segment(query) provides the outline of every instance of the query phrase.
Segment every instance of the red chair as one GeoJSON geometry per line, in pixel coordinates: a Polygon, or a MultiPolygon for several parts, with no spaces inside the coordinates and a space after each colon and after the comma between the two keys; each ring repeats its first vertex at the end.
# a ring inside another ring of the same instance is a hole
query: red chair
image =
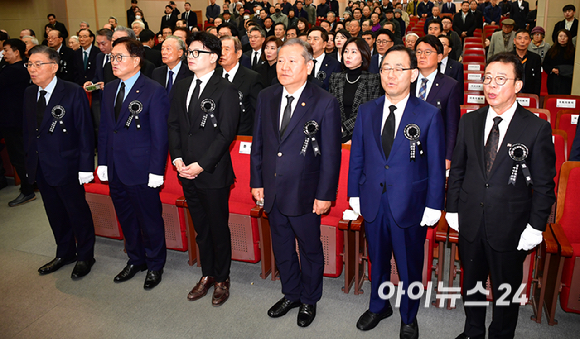
{"type": "Polygon", "coordinates": [[[464,71],[482,71],[482,73],[485,69],[486,64],[482,62],[471,62],[467,63],[463,63],[464,71]]]}
{"type": "Polygon", "coordinates": [[[482,44],[482,39],[477,37],[467,37],[464,39],[464,43],[467,44],[469,43],[482,44]]]}
{"type": "MultiPolygon", "coordinates": [[[[187,251],[189,247],[188,245],[187,222],[185,211],[176,204],[177,200],[183,195],[183,188],[178,178],[178,174],[174,166],[171,162],[171,157],[168,155],[164,177],[164,184],[161,188],[160,193],[160,198],[162,205],[162,214],[164,222],[166,246],[169,249],[181,251],[187,251]]],[[[192,250],[197,247],[192,247],[192,250]]],[[[195,237],[188,237],[190,239],[195,237]]]]}
{"type": "Polygon", "coordinates": [[[477,110],[485,106],[483,105],[461,105],[460,108],[460,112],[461,116],[462,116],[467,113],[477,110]]]}
{"type": "Polygon", "coordinates": [[[483,94],[483,83],[480,81],[465,81],[464,84],[464,91],[469,91],[480,92],[480,94],[483,94]]]}
{"type": "Polygon", "coordinates": [[[84,185],[85,189],[85,197],[91,211],[96,235],[109,238],[118,239],[122,239],[124,238],[122,230],[116,216],[116,212],[110,195],[108,182],[102,183],[99,179],[95,170],[94,175],[94,182],[89,183],[84,185]]]}
{"type": "Polygon", "coordinates": [[[541,89],[540,96],[543,97],[547,96],[548,95],[547,86],[547,76],[546,72],[541,72],[541,89]]]}
{"type": "Polygon", "coordinates": [[[464,105],[487,105],[487,102],[485,96],[480,92],[475,92],[467,91],[469,92],[464,92],[464,105]]]}
{"type": "Polygon", "coordinates": [[[485,50],[483,47],[479,46],[475,47],[464,48],[464,55],[469,55],[473,54],[477,55],[481,55],[485,56],[485,50]]]}
{"type": "Polygon", "coordinates": [[[463,56],[463,63],[477,62],[478,63],[485,63],[486,61],[485,56],[483,55],[468,54],[463,56]]]}
{"type": "Polygon", "coordinates": [[[561,168],[564,163],[568,160],[567,145],[567,136],[566,132],[562,130],[554,129],[552,132],[552,137],[556,153],[556,175],[554,179],[556,184],[555,191],[556,195],[558,193],[558,189],[559,179],[561,172],[561,168]]]}
{"type": "Polygon", "coordinates": [[[533,94],[518,93],[517,96],[517,100],[520,105],[526,108],[539,108],[539,99],[537,95],[533,94]]]}
{"type": "MultiPolygon", "coordinates": [[[[558,111],[565,109],[580,110],[580,96],[574,95],[545,95],[544,98],[543,108],[550,110],[552,116],[556,118],[558,111]]],[[[552,121],[552,129],[556,129],[556,122],[554,118],[552,121]]]]}
{"type": "Polygon", "coordinates": [[[580,113],[580,110],[559,110],[556,116],[556,129],[559,129],[565,131],[569,140],[572,142],[568,143],[567,154],[570,154],[574,138],[575,138],[576,130],[580,113]]]}
{"type": "Polygon", "coordinates": [[[476,43],[474,42],[466,42],[463,47],[464,49],[464,51],[473,48],[477,49],[482,48],[484,48],[484,46],[483,42],[480,41],[476,43]]]}
{"type": "Polygon", "coordinates": [[[535,108],[531,107],[526,109],[532,112],[537,116],[542,119],[547,121],[547,122],[551,123],[551,114],[549,110],[545,109],[535,108]]]}

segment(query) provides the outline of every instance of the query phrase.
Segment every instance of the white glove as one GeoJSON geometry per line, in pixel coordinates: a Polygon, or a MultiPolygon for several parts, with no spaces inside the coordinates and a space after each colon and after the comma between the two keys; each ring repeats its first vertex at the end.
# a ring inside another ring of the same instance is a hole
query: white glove
{"type": "Polygon", "coordinates": [[[92,172],[79,172],[78,175],[78,177],[80,185],[82,185],[86,183],[88,183],[94,179],[94,176],[92,172]]]}
{"type": "Polygon", "coordinates": [[[542,235],[542,231],[535,229],[528,223],[526,229],[522,232],[517,249],[518,250],[522,250],[527,251],[532,249],[542,242],[543,237],[542,235]]]}
{"type": "Polygon", "coordinates": [[[156,174],[149,173],[149,177],[148,186],[152,188],[156,188],[161,186],[164,182],[164,180],[163,176],[159,175],[154,175],[156,174]]]}
{"type": "Polygon", "coordinates": [[[458,232],[459,232],[458,215],[458,213],[457,212],[451,213],[452,212],[447,212],[445,216],[445,218],[449,226],[449,227],[458,232]]]}
{"type": "Polygon", "coordinates": [[[348,209],[348,210],[343,211],[343,219],[346,220],[357,220],[359,215],[360,214],[358,214],[352,210],[348,209]]]}
{"type": "Polygon", "coordinates": [[[98,178],[102,181],[108,181],[108,173],[107,166],[104,166],[102,165],[97,167],[97,174],[98,178]]]}
{"type": "Polygon", "coordinates": [[[362,214],[361,213],[360,208],[360,198],[358,197],[351,197],[349,200],[349,204],[353,211],[358,215],[362,214]]]}
{"type": "Polygon", "coordinates": [[[441,215],[441,211],[439,210],[432,209],[428,207],[425,207],[424,213],[420,224],[422,226],[431,226],[437,223],[440,219],[441,215]]]}

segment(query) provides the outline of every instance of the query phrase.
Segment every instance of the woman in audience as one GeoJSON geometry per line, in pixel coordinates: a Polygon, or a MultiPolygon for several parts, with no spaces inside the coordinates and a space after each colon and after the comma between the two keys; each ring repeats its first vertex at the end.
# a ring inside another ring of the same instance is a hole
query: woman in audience
{"type": "Polygon", "coordinates": [[[344,45],[347,41],[347,40],[351,38],[351,34],[347,31],[344,29],[340,29],[342,30],[337,31],[334,38],[334,43],[336,50],[336,55],[330,55],[334,57],[340,62],[342,59],[342,52],[344,45]]]}
{"type": "Polygon", "coordinates": [[[261,59],[265,62],[257,66],[255,70],[257,72],[261,75],[261,80],[264,88],[269,87],[272,83],[273,79],[277,78],[276,65],[278,50],[283,44],[282,40],[278,39],[274,36],[269,36],[265,41],[262,48],[261,59]]]}
{"type": "Polygon", "coordinates": [[[80,43],[77,35],[72,35],[74,36],[69,37],[68,42],[68,47],[74,50],[75,51],[80,47],[80,43]]]}
{"type": "Polygon", "coordinates": [[[144,17],[143,11],[139,9],[135,9],[135,20],[140,20],[144,23],[145,27],[145,29],[149,29],[149,26],[147,22],[144,17]]]}
{"type": "Polygon", "coordinates": [[[332,74],[329,81],[329,92],[337,97],[341,113],[342,129],[342,143],[350,143],[354,127],[358,112],[358,107],[368,101],[378,98],[382,93],[382,88],[379,74],[374,74],[367,72],[368,66],[370,65],[371,55],[370,49],[366,41],[361,38],[354,37],[348,39],[342,51],[342,62],[343,72],[332,74]]]}
{"type": "Polygon", "coordinates": [[[52,26],[49,22],[49,24],[46,24],[44,30],[45,28],[44,39],[42,42],[42,45],[48,46],[48,31],[49,33],[52,29],[53,30],[52,26]]]}
{"type": "Polygon", "coordinates": [[[297,24],[298,31],[299,36],[301,33],[307,33],[309,29],[309,24],[306,18],[299,18],[297,24]]]}
{"type": "Polygon", "coordinates": [[[406,47],[412,50],[415,50],[415,46],[416,42],[419,38],[419,37],[416,33],[410,32],[412,33],[408,33],[405,37],[405,47],[406,47]]]}
{"type": "Polygon", "coordinates": [[[567,95],[571,94],[572,81],[575,53],[575,49],[572,41],[572,37],[570,31],[562,29],[557,32],[558,41],[550,48],[545,57],[543,64],[543,70],[548,74],[547,85],[548,94],[562,94],[567,95]]]}
{"type": "Polygon", "coordinates": [[[532,43],[529,43],[528,50],[537,54],[540,55],[542,62],[543,62],[547,53],[550,48],[550,44],[544,41],[545,35],[545,31],[541,26],[537,26],[532,29],[531,33],[532,37],[532,43]]]}
{"type": "MultiPolygon", "coordinates": [[[[333,32],[329,32],[328,35],[328,41],[325,47],[325,52],[326,54],[330,54],[335,53],[334,39],[335,33],[333,32]]],[[[337,57],[335,56],[334,56],[335,58],[337,57]]]]}
{"type": "Polygon", "coordinates": [[[337,32],[342,29],[345,29],[344,23],[343,22],[339,22],[335,24],[335,27],[334,32],[337,32]]]}

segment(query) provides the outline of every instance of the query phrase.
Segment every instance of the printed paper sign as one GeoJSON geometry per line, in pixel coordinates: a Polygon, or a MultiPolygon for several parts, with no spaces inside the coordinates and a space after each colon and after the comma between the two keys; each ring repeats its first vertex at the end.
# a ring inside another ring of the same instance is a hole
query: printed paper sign
{"type": "Polygon", "coordinates": [[[251,142],[241,142],[240,145],[239,153],[242,154],[250,154],[251,152],[251,142]]]}
{"type": "Polygon", "coordinates": [[[579,115],[572,115],[571,118],[571,124],[576,125],[578,124],[578,121],[579,115]]]}
{"type": "Polygon", "coordinates": [[[469,73],[467,76],[467,80],[481,81],[482,75],[478,73],[469,73]]]}
{"type": "Polygon", "coordinates": [[[483,84],[481,83],[469,83],[468,86],[468,90],[471,91],[483,91],[483,84]]]}
{"type": "Polygon", "coordinates": [[[468,95],[467,98],[467,103],[470,104],[485,104],[485,97],[482,95],[468,95]]]}
{"type": "Polygon", "coordinates": [[[559,108],[575,108],[576,106],[576,100],[574,99],[557,99],[556,102],[556,107],[559,108]]]}
{"type": "Polygon", "coordinates": [[[529,107],[530,105],[530,98],[518,97],[517,100],[519,104],[525,107],[529,107]]]}
{"type": "Polygon", "coordinates": [[[469,64],[467,69],[471,71],[480,71],[481,69],[480,70],[480,65],[473,65],[471,64],[470,66],[469,64]]]}

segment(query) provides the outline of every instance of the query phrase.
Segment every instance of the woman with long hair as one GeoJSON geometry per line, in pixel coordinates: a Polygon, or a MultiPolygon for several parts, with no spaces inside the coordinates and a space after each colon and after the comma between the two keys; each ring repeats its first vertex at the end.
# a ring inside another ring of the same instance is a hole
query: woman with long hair
{"type": "Polygon", "coordinates": [[[343,72],[332,74],[329,81],[329,92],[337,97],[341,113],[342,131],[342,143],[350,143],[354,127],[358,113],[358,109],[360,105],[377,98],[382,94],[382,88],[379,74],[374,74],[367,72],[371,58],[371,54],[370,49],[366,41],[361,38],[354,37],[348,39],[342,50],[342,62],[343,72]]]}
{"type": "Polygon", "coordinates": [[[272,81],[277,78],[276,66],[277,60],[278,49],[282,46],[283,42],[279,39],[274,36],[269,36],[265,41],[262,47],[261,59],[266,62],[257,65],[255,71],[261,75],[261,80],[264,88],[268,87],[272,85],[272,81]]]}
{"type": "Polygon", "coordinates": [[[325,48],[325,52],[326,54],[330,54],[335,53],[336,48],[335,50],[334,39],[335,33],[333,32],[329,32],[328,35],[328,41],[326,44],[325,48]]]}
{"type": "Polygon", "coordinates": [[[341,62],[342,58],[342,51],[345,43],[351,38],[351,34],[346,30],[344,29],[340,29],[342,30],[337,31],[334,37],[335,53],[328,54],[331,56],[335,58],[340,62],[341,62]]]}
{"type": "Polygon", "coordinates": [[[302,17],[300,18],[299,18],[296,25],[298,29],[298,35],[300,35],[302,33],[307,33],[309,29],[309,25],[308,20],[302,17]]]}
{"type": "Polygon", "coordinates": [[[572,40],[571,33],[567,30],[563,29],[557,32],[557,42],[548,50],[543,63],[543,69],[548,74],[547,85],[548,94],[563,94],[567,95],[571,94],[573,67],[574,67],[575,49],[572,40]]]}

